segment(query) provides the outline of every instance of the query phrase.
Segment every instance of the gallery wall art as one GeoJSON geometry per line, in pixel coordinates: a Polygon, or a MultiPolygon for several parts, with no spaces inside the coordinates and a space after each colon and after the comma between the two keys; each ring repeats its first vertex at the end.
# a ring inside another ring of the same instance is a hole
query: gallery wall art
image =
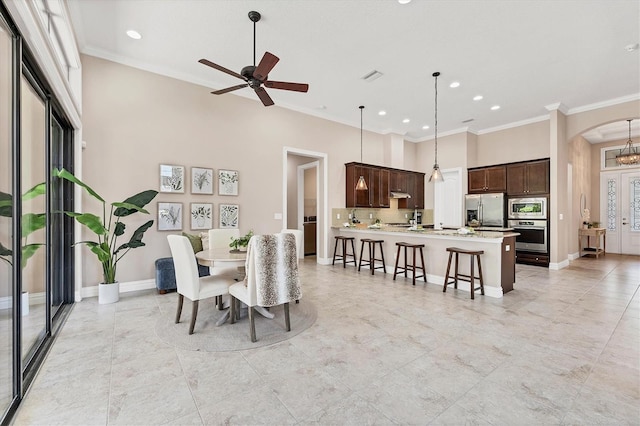
{"type": "Polygon", "coordinates": [[[171,165],[166,165],[162,164],[160,167],[160,192],[177,193],[185,193],[185,169],[183,166],[171,165]]]}
{"type": "Polygon", "coordinates": [[[220,220],[219,225],[220,228],[238,228],[239,210],[239,206],[237,205],[221,204],[219,210],[219,216],[220,220]]]}

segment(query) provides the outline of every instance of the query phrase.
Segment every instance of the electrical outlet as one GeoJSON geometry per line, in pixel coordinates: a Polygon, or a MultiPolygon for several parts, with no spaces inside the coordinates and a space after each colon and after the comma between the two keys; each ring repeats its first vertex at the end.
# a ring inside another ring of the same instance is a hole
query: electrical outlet
{"type": "Polygon", "coordinates": [[[408,214],[405,214],[405,219],[408,218],[408,214]]]}
{"type": "Polygon", "coordinates": [[[350,219],[352,219],[352,214],[349,214],[348,217],[350,219]]]}
{"type": "Polygon", "coordinates": [[[505,247],[505,251],[508,252],[510,251],[510,245],[506,245],[505,247]]]}
{"type": "Polygon", "coordinates": [[[369,219],[373,219],[373,215],[371,212],[369,215],[369,219]]]}
{"type": "Polygon", "coordinates": [[[339,219],[340,219],[341,214],[340,216],[339,212],[337,215],[336,213],[336,218],[339,219]]]}

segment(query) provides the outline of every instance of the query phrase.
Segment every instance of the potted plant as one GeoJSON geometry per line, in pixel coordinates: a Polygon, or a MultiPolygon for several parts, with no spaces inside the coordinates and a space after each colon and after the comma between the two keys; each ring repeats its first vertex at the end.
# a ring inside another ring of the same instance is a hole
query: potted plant
{"type": "MultiPolygon", "coordinates": [[[[22,215],[21,228],[21,232],[23,240],[21,243],[21,268],[25,268],[30,257],[32,257],[44,243],[31,243],[27,240],[31,234],[44,228],[46,224],[46,215],[43,213],[26,213],[22,215]]],[[[0,217],[12,218],[13,214],[13,208],[12,195],[0,191],[0,217]]],[[[21,197],[23,202],[29,200],[46,193],[46,184],[43,182],[35,186],[29,190],[21,197]]],[[[4,245],[0,241],[0,258],[12,267],[13,265],[13,250],[6,246],[11,246],[11,244],[4,245]]],[[[29,292],[22,289],[21,300],[21,306],[22,316],[29,315],[29,292]]]]}
{"type": "Polygon", "coordinates": [[[102,203],[102,217],[89,213],[64,212],[69,216],[73,217],[80,223],[96,234],[97,241],[81,241],[75,244],[85,244],[96,256],[102,266],[103,274],[103,282],[99,284],[99,304],[118,302],[119,298],[119,284],[116,278],[117,263],[131,250],[145,245],[142,240],[144,234],[152,225],[154,221],[149,220],[134,231],[128,241],[122,244],[117,244],[118,237],[124,235],[127,226],[120,220],[125,217],[135,213],[150,214],[143,207],[156,197],[158,192],[154,190],[143,191],[126,199],[122,202],[111,202],[108,217],[105,200],[87,185],[63,168],[62,170],[54,169],[54,176],[67,180],[84,188],[89,194],[102,203]]]}
{"type": "Polygon", "coordinates": [[[253,235],[253,231],[251,229],[247,234],[238,238],[231,238],[231,242],[229,245],[233,250],[234,251],[246,251],[250,239],[253,235]]]}

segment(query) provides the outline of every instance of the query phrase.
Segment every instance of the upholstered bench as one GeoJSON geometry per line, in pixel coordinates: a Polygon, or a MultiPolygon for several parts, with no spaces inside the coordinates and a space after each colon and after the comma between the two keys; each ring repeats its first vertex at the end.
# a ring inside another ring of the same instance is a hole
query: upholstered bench
{"type": "MultiPolygon", "coordinates": [[[[171,290],[176,290],[176,282],[174,264],[173,259],[170,257],[157,259],[155,262],[156,284],[157,289],[160,294],[164,294],[171,290]]],[[[198,264],[199,276],[201,277],[209,275],[209,268],[198,264]]]]}

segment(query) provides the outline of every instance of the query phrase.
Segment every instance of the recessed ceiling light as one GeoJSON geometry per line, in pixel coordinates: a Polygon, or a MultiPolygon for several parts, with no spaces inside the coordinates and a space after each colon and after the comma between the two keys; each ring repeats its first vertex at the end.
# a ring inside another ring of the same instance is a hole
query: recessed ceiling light
{"type": "Polygon", "coordinates": [[[131,38],[137,40],[141,39],[142,37],[140,33],[134,30],[127,30],[126,34],[131,38]]]}
{"type": "Polygon", "coordinates": [[[410,119],[406,118],[401,121],[404,123],[409,123],[410,121],[410,119]]]}
{"type": "Polygon", "coordinates": [[[378,115],[382,116],[386,115],[386,111],[382,110],[378,112],[378,115]]]}
{"type": "Polygon", "coordinates": [[[491,110],[496,110],[500,109],[500,106],[499,105],[495,105],[491,107],[491,110]]]}
{"type": "Polygon", "coordinates": [[[410,3],[412,1],[410,0],[398,0],[398,3],[403,5],[406,4],[410,3]]]}
{"type": "Polygon", "coordinates": [[[430,129],[429,128],[429,126],[427,125],[425,125],[421,128],[424,130],[430,129]]]}
{"type": "Polygon", "coordinates": [[[450,88],[456,88],[460,86],[460,83],[456,81],[455,81],[450,84],[450,88]]]}
{"type": "Polygon", "coordinates": [[[481,95],[478,95],[474,96],[473,100],[476,101],[482,100],[483,98],[483,96],[481,95]]]}
{"type": "Polygon", "coordinates": [[[637,50],[640,46],[640,44],[636,43],[637,44],[630,44],[626,46],[625,47],[626,50],[630,52],[637,50]]]}

